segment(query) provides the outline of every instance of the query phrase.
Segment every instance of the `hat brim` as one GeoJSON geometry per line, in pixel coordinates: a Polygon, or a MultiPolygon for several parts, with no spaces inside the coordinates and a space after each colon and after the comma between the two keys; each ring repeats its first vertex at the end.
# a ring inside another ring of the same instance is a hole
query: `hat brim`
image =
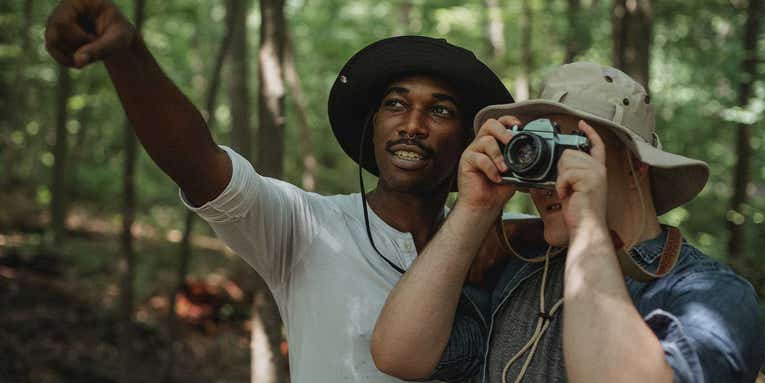
{"type": "Polygon", "coordinates": [[[449,44],[444,40],[418,36],[399,36],[378,41],[361,50],[348,60],[335,81],[329,95],[328,114],[333,133],[346,154],[372,174],[379,175],[372,144],[371,124],[366,136],[363,159],[359,155],[363,128],[379,105],[385,86],[396,79],[409,75],[430,75],[443,79],[456,88],[462,114],[470,121],[477,111],[487,105],[513,102],[512,96],[495,74],[469,51],[449,44]]]}
{"type": "Polygon", "coordinates": [[[705,162],[661,150],[646,142],[644,138],[634,133],[626,127],[609,120],[593,114],[573,108],[561,103],[547,100],[528,100],[512,104],[494,105],[485,108],[478,112],[474,121],[474,129],[476,133],[485,122],[490,119],[496,119],[505,115],[512,115],[525,122],[532,119],[552,114],[563,114],[576,116],[595,124],[608,128],[637,156],[640,161],[652,167],[650,175],[654,206],[658,216],[693,199],[704,188],[709,176],[709,167],[705,162]]]}

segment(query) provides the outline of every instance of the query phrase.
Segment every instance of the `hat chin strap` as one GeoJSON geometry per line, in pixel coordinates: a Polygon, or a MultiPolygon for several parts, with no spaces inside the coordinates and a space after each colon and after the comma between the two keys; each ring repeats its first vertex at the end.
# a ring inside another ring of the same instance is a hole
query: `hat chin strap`
{"type": "MultiPolygon", "coordinates": [[[[614,244],[617,257],[623,274],[638,282],[650,282],[666,275],[673,269],[679,258],[679,254],[682,243],[682,235],[676,227],[665,225],[668,229],[667,236],[659,265],[656,272],[649,271],[637,262],[629,252],[640,240],[645,230],[647,216],[643,190],[634,171],[632,156],[628,154],[627,158],[629,169],[633,169],[632,176],[637,189],[641,207],[640,231],[631,241],[628,246],[624,244],[618,234],[614,230],[610,230],[614,244]]],[[[504,227],[501,212],[494,227],[506,251],[527,262],[534,263],[546,262],[548,258],[562,253],[566,248],[558,248],[553,251],[549,251],[543,256],[528,258],[521,256],[511,244],[504,227]]]]}
{"type": "MultiPolygon", "coordinates": [[[[544,256],[529,259],[521,257],[510,244],[502,223],[502,217],[500,212],[497,226],[501,232],[501,236],[507,249],[517,257],[530,262],[544,262],[544,266],[540,288],[539,310],[538,317],[534,332],[531,337],[521,349],[506,362],[502,372],[502,383],[507,383],[507,375],[511,367],[524,353],[529,352],[514,382],[519,383],[521,382],[534,356],[538,345],[542,337],[551,325],[552,321],[564,302],[564,297],[559,298],[548,310],[545,306],[545,293],[550,257],[561,253],[564,249],[556,249],[555,253],[551,254],[552,246],[548,245],[544,256]]],[[[678,228],[670,227],[658,270],[656,274],[648,272],[631,257],[624,246],[616,250],[619,261],[623,272],[635,280],[643,282],[648,282],[667,274],[674,266],[678,258],[681,241],[678,228]]],[[[645,230],[646,216],[646,208],[641,186],[634,171],[632,156],[628,154],[628,161],[641,203],[641,226],[640,231],[628,249],[632,248],[642,237],[645,230]]],[[[612,235],[616,233],[611,229],[612,235]]]]}
{"type": "Polygon", "coordinates": [[[636,281],[647,283],[664,276],[671,272],[678,260],[682,242],[682,236],[678,228],[672,226],[666,225],[668,229],[663,251],[656,272],[650,272],[637,262],[628,252],[641,240],[645,229],[647,217],[645,200],[641,184],[638,181],[631,153],[628,153],[627,159],[638,194],[641,204],[641,222],[640,231],[632,241],[629,246],[623,246],[615,250],[623,273],[636,281]]]}
{"type": "Polygon", "coordinates": [[[368,213],[367,203],[365,193],[365,188],[363,180],[363,168],[364,150],[366,139],[366,135],[374,114],[371,110],[368,114],[363,127],[360,143],[359,152],[359,157],[357,162],[359,171],[359,176],[360,192],[362,204],[362,208],[367,236],[372,247],[379,256],[395,270],[401,274],[405,274],[404,270],[382,254],[375,245],[371,232],[368,213]]]}

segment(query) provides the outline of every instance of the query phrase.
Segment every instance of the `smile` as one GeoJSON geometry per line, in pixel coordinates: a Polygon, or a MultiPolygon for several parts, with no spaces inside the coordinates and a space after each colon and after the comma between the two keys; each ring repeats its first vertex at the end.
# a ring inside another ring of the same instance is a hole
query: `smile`
{"type": "Polygon", "coordinates": [[[550,212],[552,211],[556,211],[560,210],[562,206],[561,205],[560,203],[555,203],[557,204],[554,204],[547,206],[546,211],[550,212]]]}
{"type": "Polygon", "coordinates": [[[422,160],[424,157],[419,153],[403,150],[398,150],[393,152],[394,156],[401,159],[411,161],[415,161],[422,160]]]}

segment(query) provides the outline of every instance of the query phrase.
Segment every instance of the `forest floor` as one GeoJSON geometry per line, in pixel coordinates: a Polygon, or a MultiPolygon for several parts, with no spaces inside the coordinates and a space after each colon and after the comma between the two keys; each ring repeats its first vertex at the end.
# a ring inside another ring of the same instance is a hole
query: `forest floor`
{"type": "MultiPolygon", "coordinates": [[[[0,232],[0,382],[115,382],[121,361],[117,346],[119,299],[116,265],[119,241],[115,235],[108,233],[76,233],[65,241],[65,245],[54,249],[42,245],[42,233],[0,232]]],[[[250,373],[249,326],[251,294],[246,287],[250,269],[235,257],[222,255],[219,251],[195,248],[190,275],[181,293],[176,295],[178,322],[176,342],[170,341],[167,322],[169,295],[176,283],[177,245],[164,240],[138,239],[136,245],[139,260],[135,285],[135,302],[132,352],[135,363],[133,382],[162,382],[170,345],[175,344],[176,355],[171,382],[248,382],[250,373]]]]}

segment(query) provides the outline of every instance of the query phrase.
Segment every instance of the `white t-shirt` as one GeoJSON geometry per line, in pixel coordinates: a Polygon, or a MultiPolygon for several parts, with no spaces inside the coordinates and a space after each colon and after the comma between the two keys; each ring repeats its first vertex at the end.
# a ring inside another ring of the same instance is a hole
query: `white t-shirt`
{"type": "MultiPolygon", "coordinates": [[[[262,276],[272,291],[287,329],[292,382],[401,382],[376,369],[370,353],[370,339],[378,316],[388,294],[402,276],[375,252],[367,238],[360,194],[325,196],[306,192],[286,182],[258,175],[248,161],[229,148],[223,147],[231,158],[233,169],[231,181],[218,197],[198,208],[185,204],[209,223],[220,238],[262,276]]],[[[418,255],[411,234],[398,231],[385,223],[370,207],[368,213],[373,240],[379,251],[400,268],[407,269],[418,255]]]]}

